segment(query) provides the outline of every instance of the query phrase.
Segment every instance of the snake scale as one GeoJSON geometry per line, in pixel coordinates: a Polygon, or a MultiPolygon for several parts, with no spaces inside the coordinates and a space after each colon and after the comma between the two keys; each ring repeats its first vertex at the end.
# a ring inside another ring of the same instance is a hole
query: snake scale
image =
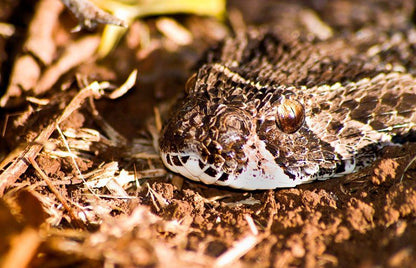
{"type": "Polygon", "coordinates": [[[342,176],[356,171],[374,161],[383,147],[403,143],[413,136],[416,123],[416,82],[412,59],[416,45],[416,30],[412,27],[387,33],[384,41],[367,46],[356,45],[363,36],[363,31],[321,40],[288,34],[277,27],[273,29],[256,28],[238,33],[207,52],[204,60],[197,72],[187,82],[185,95],[180,101],[163,130],[160,141],[160,149],[163,162],[169,169],[195,181],[249,190],[291,187],[308,182],[342,176]]]}

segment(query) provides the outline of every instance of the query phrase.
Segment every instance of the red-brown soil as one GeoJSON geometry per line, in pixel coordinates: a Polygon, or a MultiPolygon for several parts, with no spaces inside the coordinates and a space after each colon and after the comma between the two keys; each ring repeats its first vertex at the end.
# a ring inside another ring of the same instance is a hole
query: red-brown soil
{"type": "MultiPolygon", "coordinates": [[[[86,59],[60,76],[53,87],[38,95],[29,90],[15,97],[17,103],[0,111],[2,132],[0,143],[0,159],[7,159],[1,175],[16,161],[23,161],[21,172],[7,176],[8,182],[1,181],[0,225],[0,265],[28,265],[34,267],[136,267],[271,267],[414,267],[416,259],[416,175],[413,162],[416,147],[414,143],[384,149],[379,160],[356,174],[288,189],[249,192],[209,186],[189,181],[164,169],[157,152],[157,141],[160,124],[168,115],[169,108],[177,97],[203,51],[226,36],[230,29],[224,23],[212,18],[189,15],[178,15],[169,19],[183,26],[192,37],[191,42],[182,44],[161,33],[160,17],[153,17],[133,24],[114,51],[103,60],[86,59]],[[121,85],[136,67],[139,72],[136,85],[121,98],[110,100],[102,96],[97,100],[89,97],[58,125],[64,134],[60,135],[55,123],[82,86],[75,81],[75,75],[85,81],[108,81],[114,85],[121,85]],[[34,147],[40,150],[31,158],[18,158],[34,147]],[[35,140],[50,125],[53,131],[45,139],[35,140]],[[150,41],[145,44],[140,43],[148,29],[150,41]],[[33,95],[37,100],[25,98],[33,95]]],[[[263,24],[275,19],[284,26],[291,14],[313,10],[335,31],[360,29],[364,24],[391,27],[413,18],[414,3],[410,1],[369,1],[365,4],[358,1],[296,1],[236,1],[228,4],[231,25],[237,29],[246,24],[263,24]]],[[[7,8],[1,14],[2,20],[17,25],[15,37],[0,39],[2,84],[5,89],[17,58],[27,52],[22,47],[34,10],[34,1],[7,1],[7,8]]],[[[52,56],[55,61],[72,41],[92,34],[86,31],[74,34],[70,32],[77,22],[65,11],[59,17],[54,30],[53,41],[57,48],[52,56]]],[[[40,73],[44,75],[51,63],[41,63],[40,73]]],[[[298,16],[286,27],[295,27],[298,16]]],[[[33,74],[30,68],[20,70],[33,74]]]]}

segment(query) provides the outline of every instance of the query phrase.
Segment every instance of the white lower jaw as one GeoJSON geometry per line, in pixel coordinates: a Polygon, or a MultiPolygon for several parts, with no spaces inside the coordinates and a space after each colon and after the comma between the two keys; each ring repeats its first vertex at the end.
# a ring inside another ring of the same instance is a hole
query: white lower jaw
{"type": "Polygon", "coordinates": [[[189,179],[207,184],[213,184],[223,186],[227,186],[232,188],[250,190],[262,190],[269,189],[293,187],[301,183],[305,183],[302,181],[295,181],[291,179],[286,175],[283,172],[279,167],[274,174],[264,174],[256,167],[251,167],[250,165],[241,173],[237,176],[233,175],[229,175],[227,180],[223,181],[218,180],[221,176],[223,172],[219,172],[214,178],[203,172],[210,166],[207,166],[202,169],[198,166],[198,161],[195,157],[192,161],[192,157],[188,159],[187,163],[182,166],[171,165],[166,161],[167,154],[162,154],[163,163],[171,170],[176,173],[178,173],[189,179]]]}
{"type": "Polygon", "coordinates": [[[291,178],[285,174],[283,170],[275,161],[273,156],[265,147],[265,143],[255,136],[248,144],[251,145],[255,144],[256,150],[250,146],[250,150],[246,151],[248,162],[240,174],[230,174],[226,180],[219,180],[224,172],[217,170],[213,176],[206,173],[209,167],[215,169],[213,165],[205,164],[201,168],[199,164],[199,158],[196,154],[162,153],[162,159],[164,164],[171,170],[195,181],[200,181],[206,184],[213,184],[235,188],[249,190],[260,190],[280,188],[288,188],[315,180],[312,176],[301,179],[301,175],[296,179],[291,178]],[[187,162],[180,160],[180,165],[175,165],[172,160],[172,156],[180,158],[187,157],[187,162]],[[168,161],[167,157],[170,157],[170,161],[168,161]]]}

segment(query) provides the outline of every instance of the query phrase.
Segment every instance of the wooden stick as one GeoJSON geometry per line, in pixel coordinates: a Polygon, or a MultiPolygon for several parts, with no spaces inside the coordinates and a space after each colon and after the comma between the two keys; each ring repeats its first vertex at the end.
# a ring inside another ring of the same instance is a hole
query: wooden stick
{"type": "Polygon", "coordinates": [[[2,197],[6,188],[15,182],[26,170],[30,164],[28,159],[35,159],[43,147],[43,146],[47,141],[56,128],[56,126],[69,117],[71,113],[79,108],[85,99],[91,96],[100,97],[101,95],[100,90],[100,86],[98,82],[94,82],[87,87],[81,90],[71,101],[63,111],[56,121],[53,122],[43,129],[39,134],[33,141],[28,143],[25,148],[21,152],[17,158],[0,176],[0,197],[2,197]]]}
{"type": "Polygon", "coordinates": [[[51,180],[49,178],[42,170],[37,163],[33,158],[30,158],[29,161],[32,165],[39,175],[41,179],[43,179],[50,189],[55,195],[59,202],[61,202],[64,208],[68,213],[71,219],[75,226],[79,228],[86,229],[86,225],[77,217],[75,212],[74,211],[69,205],[65,198],[58,190],[53,184],[51,180]]]}

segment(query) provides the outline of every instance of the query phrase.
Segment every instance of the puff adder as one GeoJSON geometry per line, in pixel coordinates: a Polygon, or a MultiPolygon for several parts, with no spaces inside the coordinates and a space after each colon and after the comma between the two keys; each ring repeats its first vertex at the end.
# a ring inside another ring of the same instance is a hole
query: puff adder
{"type": "MultiPolygon", "coordinates": [[[[280,35],[277,31],[257,30],[242,33],[225,41],[207,53],[205,62],[188,82],[186,93],[164,128],[160,141],[160,149],[163,162],[169,169],[195,181],[250,190],[291,187],[316,180],[323,180],[354,172],[374,161],[382,147],[402,142],[414,132],[416,120],[416,79],[397,58],[387,57],[398,50],[393,46],[382,47],[375,52],[375,48],[357,48],[348,43],[348,38],[320,41],[280,35]]],[[[401,35],[405,42],[411,42],[405,38],[416,35],[412,30],[401,35]]]]}

